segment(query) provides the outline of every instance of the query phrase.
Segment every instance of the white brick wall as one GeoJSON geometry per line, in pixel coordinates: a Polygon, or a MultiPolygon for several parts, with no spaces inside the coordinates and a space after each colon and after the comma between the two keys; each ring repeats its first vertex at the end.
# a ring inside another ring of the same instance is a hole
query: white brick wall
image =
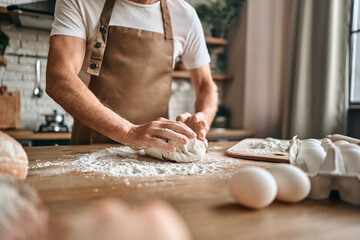
{"type": "Polygon", "coordinates": [[[194,112],[195,92],[189,80],[174,80],[172,86],[172,93],[169,106],[169,113],[170,119],[175,120],[177,115],[178,115],[184,112],[188,112],[192,113],[194,112]]]}
{"type": "MultiPolygon", "coordinates": [[[[44,114],[50,114],[55,108],[58,112],[66,114],[66,124],[71,127],[73,120],[66,112],[45,93],[45,80],[46,60],[48,49],[49,31],[36,30],[32,29],[18,28],[11,23],[1,22],[1,29],[7,33],[10,37],[10,44],[6,50],[5,56],[8,62],[8,66],[4,69],[0,69],[0,77],[10,90],[16,90],[21,91],[21,127],[36,130],[40,124],[44,123],[44,114]],[[42,98],[34,98],[32,94],[35,84],[35,64],[36,58],[32,57],[20,56],[22,55],[41,56],[41,87],[44,91],[42,98]]],[[[188,80],[174,80],[172,88],[172,96],[170,102],[170,118],[175,119],[177,115],[185,111],[193,113],[194,109],[195,93],[193,88],[188,80]]],[[[22,3],[27,2],[33,2],[36,0],[0,0],[0,5],[5,5],[22,3]]]]}
{"type": "MultiPolygon", "coordinates": [[[[19,28],[10,23],[2,23],[0,28],[10,36],[10,43],[6,50],[5,58],[7,59],[8,63],[7,67],[0,70],[0,76],[4,84],[8,86],[9,90],[14,90],[21,91],[21,128],[37,130],[40,124],[45,123],[44,114],[51,114],[54,109],[58,110],[59,113],[64,113],[66,112],[45,93],[45,80],[46,60],[48,49],[49,31],[35,30],[31,29],[19,28]],[[41,58],[41,88],[43,89],[44,93],[41,98],[33,98],[33,91],[36,79],[35,70],[35,66],[36,56],[41,58]],[[29,55],[33,57],[23,56],[25,55],[29,55]]],[[[66,124],[70,127],[72,124],[72,117],[66,114],[66,124]]]]}

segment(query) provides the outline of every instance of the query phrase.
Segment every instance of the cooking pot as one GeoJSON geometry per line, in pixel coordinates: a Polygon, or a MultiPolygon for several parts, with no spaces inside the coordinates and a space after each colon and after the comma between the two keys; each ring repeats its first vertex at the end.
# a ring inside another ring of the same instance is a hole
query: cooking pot
{"type": "Polygon", "coordinates": [[[64,115],[62,114],[58,114],[56,109],[55,111],[54,109],[53,114],[49,115],[45,115],[45,119],[47,124],[54,123],[63,124],[64,120],[64,115]]]}

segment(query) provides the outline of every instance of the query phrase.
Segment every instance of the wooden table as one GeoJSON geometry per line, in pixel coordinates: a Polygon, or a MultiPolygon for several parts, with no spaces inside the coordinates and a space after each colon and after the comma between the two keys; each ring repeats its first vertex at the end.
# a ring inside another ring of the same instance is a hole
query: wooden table
{"type": "MultiPolygon", "coordinates": [[[[203,240],[260,239],[359,239],[360,233],[360,208],[346,203],[328,200],[317,201],[308,199],[297,204],[289,204],[276,201],[268,207],[258,211],[247,209],[236,204],[230,195],[227,186],[231,174],[241,167],[252,165],[267,167],[274,163],[257,162],[238,159],[221,174],[202,176],[171,176],[158,179],[154,177],[148,178],[130,178],[131,185],[125,184],[123,178],[115,178],[93,175],[89,177],[82,173],[71,173],[55,175],[34,174],[36,169],[30,169],[26,182],[35,187],[48,207],[53,218],[72,212],[93,204],[100,199],[108,197],[119,198],[131,204],[159,198],[167,201],[177,209],[188,224],[195,239],[203,240]]],[[[79,153],[84,153],[106,147],[103,145],[96,145],[92,146],[74,146],[38,147],[26,148],[30,161],[30,166],[34,166],[35,162],[56,161],[64,155],[79,153]]],[[[209,156],[216,156],[231,159],[223,156],[226,149],[232,146],[235,142],[223,142],[221,143],[210,143],[211,152],[209,156]]],[[[63,161],[72,161],[67,158],[63,161]]],[[[46,172],[46,167],[41,171],[46,172]]]]}

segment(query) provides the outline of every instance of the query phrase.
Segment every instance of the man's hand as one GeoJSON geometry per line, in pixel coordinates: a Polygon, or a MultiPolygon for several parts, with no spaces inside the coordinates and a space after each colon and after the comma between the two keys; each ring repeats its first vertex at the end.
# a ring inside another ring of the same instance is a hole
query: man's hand
{"type": "Polygon", "coordinates": [[[207,132],[209,131],[209,127],[206,121],[205,116],[202,112],[199,112],[193,115],[187,112],[184,113],[178,116],[176,120],[184,123],[188,126],[197,134],[197,138],[202,141],[203,141],[206,147],[208,147],[208,143],[206,139],[207,132]]]}
{"type": "Polygon", "coordinates": [[[145,124],[139,125],[133,125],[127,135],[127,141],[124,143],[133,148],[137,148],[152,147],[161,148],[172,152],[176,150],[174,146],[166,142],[167,139],[175,141],[181,144],[187,144],[187,138],[192,139],[196,137],[196,133],[189,127],[185,123],[178,121],[171,121],[164,118],[160,118],[156,120],[145,124]]]}

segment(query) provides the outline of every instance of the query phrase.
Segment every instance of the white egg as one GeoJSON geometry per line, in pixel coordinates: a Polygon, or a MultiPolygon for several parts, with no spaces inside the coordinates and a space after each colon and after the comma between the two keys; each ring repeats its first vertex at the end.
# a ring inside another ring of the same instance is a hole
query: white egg
{"type": "Polygon", "coordinates": [[[345,145],[349,145],[349,142],[341,140],[342,141],[336,141],[334,144],[339,147],[345,145]]]}
{"type": "Polygon", "coordinates": [[[360,172],[360,148],[344,148],[346,149],[341,149],[342,158],[344,163],[346,172],[349,173],[359,174],[360,172]]]}
{"type": "Polygon", "coordinates": [[[277,193],[277,187],[275,179],[268,171],[262,168],[256,167],[247,167],[240,170],[236,174],[235,173],[230,181],[229,188],[230,192],[234,198],[238,203],[250,208],[258,209],[263,208],[271,204],[275,198],[277,193]]]}
{"type": "Polygon", "coordinates": [[[313,139],[309,139],[307,140],[306,140],[302,143],[301,143],[299,147],[299,151],[300,151],[306,148],[313,147],[321,147],[321,142],[317,140],[313,139]]]}
{"type": "Polygon", "coordinates": [[[320,150],[325,151],[323,147],[319,145],[305,145],[307,146],[303,146],[301,149],[300,147],[298,153],[303,152],[301,151],[305,151],[309,149],[316,149],[320,150]]]}
{"type": "Polygon", "coordinates": [[[320,144],[320,141],[316,139],[310,138],[311,139],[304,140],[303,143],[313,143],[320,144]]]}
{"type": "Polygon", "coordinates": [[[298,163],[303,163],[306,167],[308,172],[310,173],[314,173],[318,171],[321,167],[325,159],[326,155],[326,153],[322,147],[308,147],[299,152],[296,161],[298,163]]]}
{"type": "Polygon", "coordinates": [[[337,144],[337,146],[341,149],[339,150],[350,149],[356,149],[360,150],[360,146],[359,146],[355,144],[347,143],[349,144],[337,144]]]}
{"type": "Polygon", "coordinates": [[[276,164],[267,170],[272,173],[275,178],[277,185],[278,189],[276,199],[281,201],[290,202],[295,203],[293,202],[298,202],[306,198],[309,193],[311,188],[311,184],[309,179],[305,172],[304,172],[299,168],[295,166],[287,164],[276,164]]]}

